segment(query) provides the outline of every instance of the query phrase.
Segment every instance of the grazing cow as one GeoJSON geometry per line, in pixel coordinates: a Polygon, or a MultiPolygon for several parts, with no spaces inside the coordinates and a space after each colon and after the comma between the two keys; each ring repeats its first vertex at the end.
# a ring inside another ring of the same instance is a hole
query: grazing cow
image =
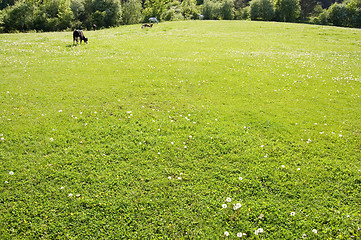
{"type": "Polygon", "coordinates": [[[150,19],[149,17],[149,22],[152,23],[157,23],[158,25],[158,21],[157,18],[153,17],[151,17],[150,19]]]}
{"type": "Polygon", "coordinates": [[[142,30],[143,29],[147,27],[152,28],[153,24],[143,24],[142,26],[142,30]]]}
{"type": "Polygon", "coordinates": [[[81,30],[75,30],[73,33],[73,43],[74,45],[76,40],[77,46],[80,38],[80,44],[83,40],[87,45],[88,41],[88,38],[85,37],[83,31],[81,30]]]}
{"type": "Polygon", "coordinates": [[[94,31],[96,31],[97,25],[95,24],[93,24],[92,27],[94,31]]]}

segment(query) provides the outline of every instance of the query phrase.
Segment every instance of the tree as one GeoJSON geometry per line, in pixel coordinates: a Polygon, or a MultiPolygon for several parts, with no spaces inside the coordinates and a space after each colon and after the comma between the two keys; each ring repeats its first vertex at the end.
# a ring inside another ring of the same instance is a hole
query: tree
{"type": "Polygon", "coordinates": [[[300,9],[299,0],[276,0],[275,5],[275,12],[276,20],[283,22],[296,22],[300,15],[300,9]]]}
{"type": "Polygon", "coordinates": [[[183,20],[184,18],[181,12],[181,3],[177,0],[170,2],[167,5],[167,10],[162,13],[161,18],[162,20],[169,21],[183,20]]]}
{"type": "Polygon", "coordinates": [[[225,20],[232,20],[234,17],[234,5],[233,0],[226,0],[222,2],[220,10],[220,14],[222,19],[225,20]]]}
{"type": "Polygon", "coordinates": [[[329,20],[330,23],[335,26],[347,26],[348,24],[348,12],[347,8],[345,4],[334,3],[328,10],[328,14],[329,20]]]}
{"type": "Polygon", "coordinates": [[[300,0],[300,2],[299,3],[301,8],[302,14],[305,17],[309,17],[315,8],[318,3],[318,0],[300,0]]]}
{"type": "Polygon", "coordinates": [[[206,20],[216,20],[220,19],[220,11],[221,3],[217,1],[213,0],[205,0],[203,5],[202,8],[202,14],[206,20]]]}
{"type": "Polygon", "coordinates": [[[183,15],[185,19],[198,19],[199,15],[199,11],[196,4],[197,4],[197,1],[195,0],[183,0],[182,5],[181,3],[182,11],[182,15],[183,15]]]}
{"type": "Polygon", "coordinates": [[[125,2],[123,6],[122,17],[123,24],[136,24],[142,21],[143,17],[142,12],[141,13],[142,9],[141,1],[139,0],[130,0],[126,2],[125,2]]]}
{"type": "Polygon", "coordinates": [[[94,23],[99,27],[105,27],[118,26],[121,22],[122,13],[121,10],[121,4],[120,0],[93,0],[92,5],[92,13],[91,19],[95,21],[91,23],[90,24],[88,20],[87,26],[88,28],[94,23]]]}
{"type": "Polygon", "coordinates": [[[273,3],[269,0],[252,0],[250,4],[250,16],[252,20],[258,20],[269,21],[273,19],[274,17],[274,10],[273,3]]]}
{"type": "Polygon", "coordinates": [[[360,28],[361,26],[361,0],[351,0],[346,2],[346,7],[348,15],[348,26],[351,27],[355,27],[360,28]]]}
{"type": "Polygon", "coordinates": [[[21,1],[14,3],[16,4],[3,10],[4,11],[3,20],[2,25],[3,23],[3,29],[5,32],[22,31],[27,31],[32,29],[33,20],[35,9],[35,7],[30,3],[26,1],[21,1]]]}
{"type": "Polygon", "coordinates": [[[167,3],[171,1],[167,0],[146,0],[144,5],[145,7],[145,9],[143,11],[143,16],[144,16],[146,21],[151,17],[156,17],[157,19],[161,19],[162,14],[166,11],[167,11],[167,3]]]}
{"type": "Polygon", "coordinates": [[[0,0],[0,10],[1,10],[9,6],[13,6],[15,4],[15,0],[0,0]]]}

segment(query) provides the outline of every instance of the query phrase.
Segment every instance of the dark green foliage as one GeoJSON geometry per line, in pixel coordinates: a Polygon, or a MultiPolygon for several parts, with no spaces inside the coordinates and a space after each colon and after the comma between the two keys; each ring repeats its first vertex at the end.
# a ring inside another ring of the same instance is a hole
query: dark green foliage
{"type": "Polygon", "coordinates": [[[216,20],[220,18],[220,4],[218,1],[210,0],[205,0],[203,5],[202,6],[202,14],[206,20],[216,20]]]}
{"type": "Polygon", "coordinates": [[[334,4],[330,7],[328,12],[329,14],[329,22],[335,26],[347,26],[348,20],[348,14],[347,9],[345,4],[341,4],[335,3],[337,4],[334,4]]]}
{"type": "Polygon", "coordinates": [[[269,0],[252,0],[250,6],[250,16],[252,20],[258,20],[269,21],[273,19],[274,17],[274,13],[273,2],[272,2],[269,0]]]}
{"type": "Polygon", "coordinates": [[[277,21],[286,22],[296,22],[300,15],[300,9],[299,0],[276,0],[275,5],[275,13],[276,19],[277,21]]]}
{"type": "Polygon", "coordinates": [[[143,17],[142,16],[142,8],[141,1],[139,0],[129,0],[123,4],[122,13],[122,18],[123,24],[135,24],[141,22],[143,17]]]}
{"type": "Polygon", "coordinates": [[[220,8],[221,15],[221,19],[226,20],[232,20],[234,17],[234,5],[232,0],[226,0],[222,2],[221,9],[220,8]]]}
{"type": "Polygon", "coordinates": [[[198,19],[199,17],[199,9],[198,9],[196,4],[197,4],[196,0],[184,0],[181,5],[182,13],[185,19],[198,19]]]}
{"type": "Polygon", "coordinates": [[[27,31],[32,29],[33,25],[33,20],[35,9],[35,7],[31,4],[25,1],[19,1],[13,6],[4,10],[4,15],[2,24],[5,32],[22,31],[27,31]]]}

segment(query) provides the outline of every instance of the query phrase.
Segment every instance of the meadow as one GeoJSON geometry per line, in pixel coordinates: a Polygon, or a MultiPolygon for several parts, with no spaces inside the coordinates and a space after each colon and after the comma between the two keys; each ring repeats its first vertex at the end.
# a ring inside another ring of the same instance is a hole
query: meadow
{"type": "Polygon", "coordinates": [[[0,239],[239,239],[361,239],[361,97],[361,30],[299,24],[240,21],[187,21],[161,23],[142,31],[140,24],[96,31],[85,31],[90,43],[72,46],[72,32],[0,34],[0,239]]]}

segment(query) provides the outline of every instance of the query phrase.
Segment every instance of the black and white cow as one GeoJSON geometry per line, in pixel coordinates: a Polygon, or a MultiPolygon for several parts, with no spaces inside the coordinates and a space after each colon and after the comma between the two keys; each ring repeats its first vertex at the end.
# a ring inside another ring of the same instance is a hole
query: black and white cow
{"type": "Polygon", "coordinates": [[[75,30],[73,33],[73,44],[75,44],[75,40],[78,45],[79,40],[80,38],[80,44],[83,40],[87,45],[88,41],[88,38],[85,37],[83,31],[81,30],[75,30]]]}

